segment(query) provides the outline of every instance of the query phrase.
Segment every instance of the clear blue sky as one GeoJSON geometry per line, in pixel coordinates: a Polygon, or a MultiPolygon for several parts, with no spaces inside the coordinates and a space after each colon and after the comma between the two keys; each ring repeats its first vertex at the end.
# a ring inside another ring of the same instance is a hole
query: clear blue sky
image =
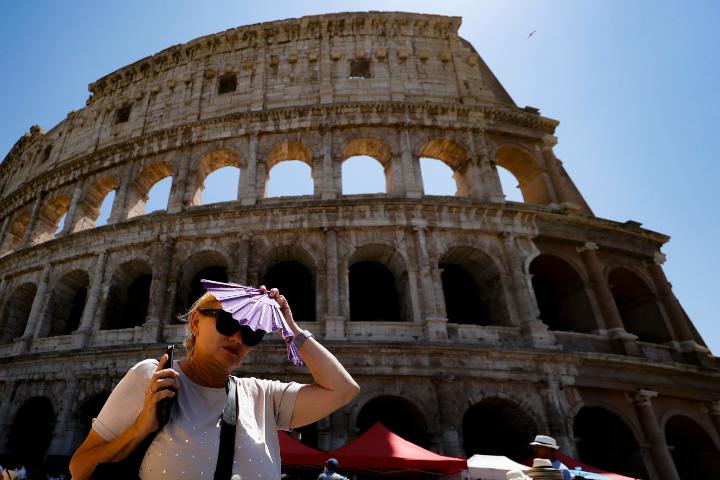
{"type": "MultiPolygon", "coordinates": [[[[33,123],[49,129],[64,118],[68,111],[82,108],[88,95],[87,84],[114,70],[177,43],[244,24],[336,11],[395,10],[463,16],[460,34],[474,45],[519,106],[534,105],[545,115],[559,120],[557,154],[597,216],[620,221],[635,219],[647,228],[668,234],[673,238],[664,250],[669,259],[664,267],[678,297],[713,351],[720,352],[720,325],[715,303],[720,296],[720,225],[716,184],[720,176],[720,92],[720,39],[716,29],[720,21],[720,2],[708,1],[571,0],[434,2],[420,1],[302,2],[174,1],[73,2],[3,2],[0,8],[0,106],[0,159],[33,123]]],[[[437,190],[442,191],[442,179],[437,179],[437,190]]]]}

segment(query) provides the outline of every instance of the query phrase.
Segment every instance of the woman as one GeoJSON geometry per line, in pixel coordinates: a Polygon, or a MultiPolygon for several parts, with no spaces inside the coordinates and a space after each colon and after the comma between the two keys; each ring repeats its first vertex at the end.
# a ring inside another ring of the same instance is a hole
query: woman
{"type": "MultiPolygon", "coordinates": [[[[243,343],[239,330],[230,336],[219,333],[220,302],[210,293],[206,293],[189,309],[186,342],[188,358],[175,364],[176,368],[158,369],[167,360],[166,354],[158,360],[146,360],[134,366],[116,387],[98,416],[88,436],[75,453],[69,466],[74,480],[88,479],[99,463],[117,462],[127,457],[143,439],[158,429],[156,406],[161,399],[177,396],[170,421],[157,435],[148,449],[140,470],[142,479],[212,478],[215,470],[219,440],[219,417],[226,399],[225,385],[232,370],[240,365],[253,348],[243,343]]],[[[285,297],[273,288],[267,294],[276,301],[299,346],[299,351],[315,382],[309,385],[236,377],[239,414],[237,424],[233,473],[260,480],[280,478],[280,461],[277,430],[297,428],[317,421],[348,403],[359,391],[358,385],[333,355],[297,326],[285,297]]]]}

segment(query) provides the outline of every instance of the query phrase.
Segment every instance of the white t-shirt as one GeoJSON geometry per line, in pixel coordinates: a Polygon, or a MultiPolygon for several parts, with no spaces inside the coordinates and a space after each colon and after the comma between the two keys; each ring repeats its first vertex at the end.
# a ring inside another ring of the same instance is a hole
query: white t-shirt
{"type": "MultiPolygon", "coordinates": [[[[179,391],[168,423],[157,435],[148,450],[140,470],[140,479],[193,479],[212,478],[215,470],[219,446],[220,421],[226,397],[225,388],[211,388],[195,385],[175,363],[174,368],[179,374],[179,391]]],[[[242,479],[274,480],[281,477],[281,464],[277,429],[288,430],[297,396],[302,384],[247,378],[232,377],[237,383],[239,413],[236,434],[233,474],[239,474],[242,479]]],[[[157,360],[145,360],[132,367],[112,392],[97,418],[93,420],[93,428],[104,440],[111,441],[130,427],[142,410],[144,395],[157,365],[157,360]]]]}

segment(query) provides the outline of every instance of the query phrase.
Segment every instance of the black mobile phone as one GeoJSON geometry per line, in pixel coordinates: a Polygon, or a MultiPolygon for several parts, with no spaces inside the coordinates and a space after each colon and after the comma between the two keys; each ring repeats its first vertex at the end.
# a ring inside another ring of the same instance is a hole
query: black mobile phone
{"type": "MultiPolygon", "coordinates": [[[[174,403],[175,397],[165,398],[158,402],[157,407],[157,416],[160,430],[168,422],[173,403],[174,403]]],[[[173,364],[174,345],[168,345],[166,351],[168,358],[164,364],[162,369],[172,368],[173,364]]],[[[176,388],[171,388],[169,389],[177,393],[176,388]]]]}

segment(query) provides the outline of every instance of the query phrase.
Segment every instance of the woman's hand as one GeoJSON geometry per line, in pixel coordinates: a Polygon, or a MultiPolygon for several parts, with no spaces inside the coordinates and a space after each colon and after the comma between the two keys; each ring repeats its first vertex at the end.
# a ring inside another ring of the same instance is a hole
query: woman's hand
{"type": "Polygon", "coordinates": [[[179,373],[171,368],[167,368],[161,369],[161,365],[164,365],[168,358],[168,354],[163,354],[153,375],[145,393],[143,409],[134,423],[133,427],[138,435],[143,438],[158,429],[157,410],[157,403],[162,399],[174,397],[177,393],[169,388],[179,389],[179,373]]]}
{"type": "MultiPolygon", "coordinates": [[[[268,291],[264,285],[260,285],[259,289],[261,293],[268,292],[268,296],[276,301],[279,305],[282,313],[288,325],[295,334],[297,334],[296,329],[299,330],[295,322],[288,302],[285,296],[281,295],[277,288],[273,288],[268,291]]],[[[279,331],[280,335],[282,333],[279,331]]]]}

